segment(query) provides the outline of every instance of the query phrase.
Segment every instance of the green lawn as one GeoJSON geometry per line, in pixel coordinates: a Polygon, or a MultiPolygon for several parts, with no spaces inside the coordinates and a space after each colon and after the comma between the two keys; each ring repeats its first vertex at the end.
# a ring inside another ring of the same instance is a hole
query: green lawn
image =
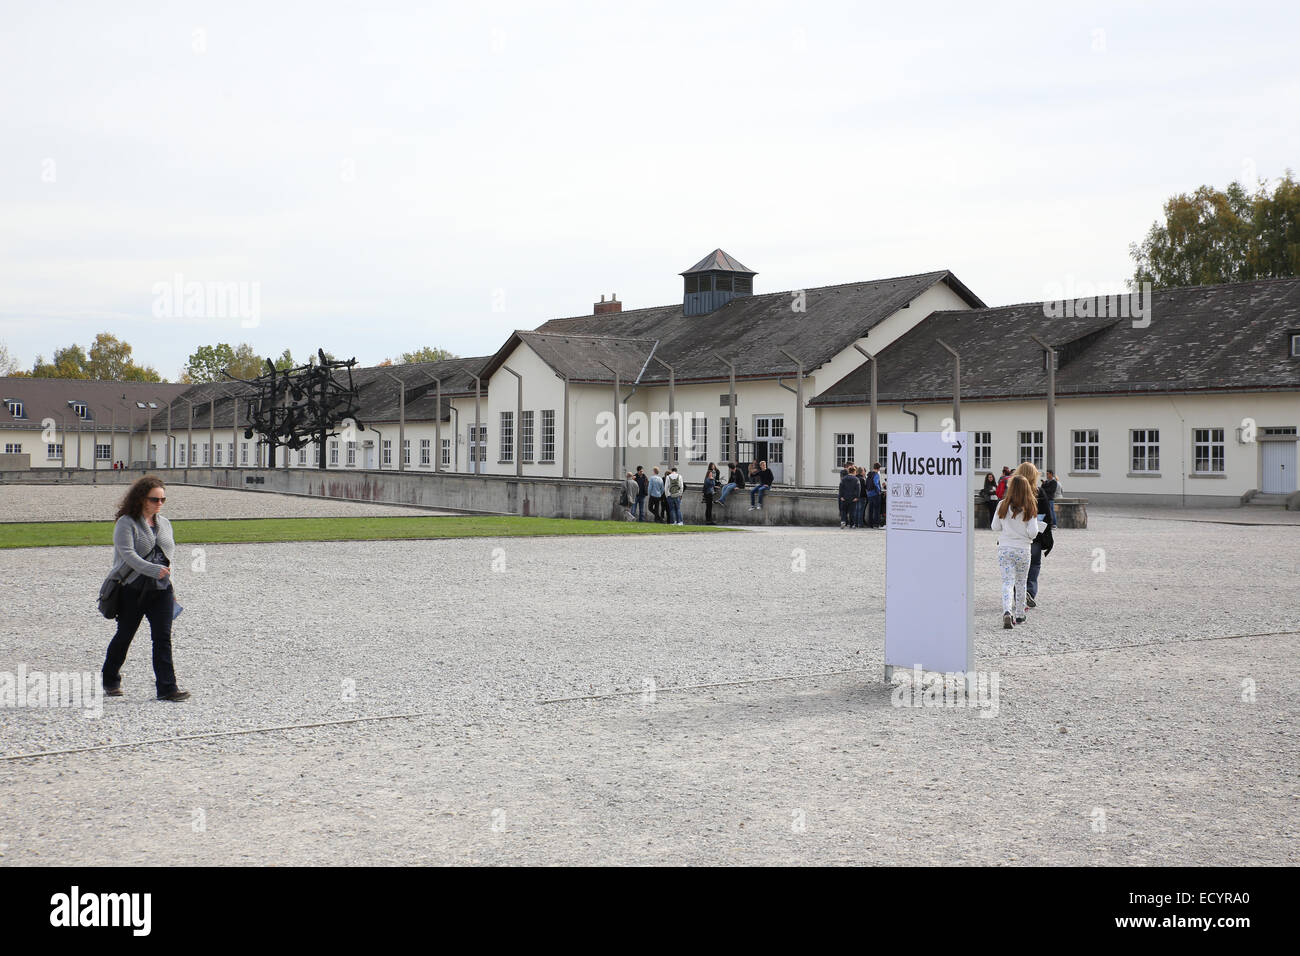
{"type": "MultiPolygon", "coordinates": [[[[450,538],[573,535],[679,534],[727,530],[705,526],[673,526],[647,522],[607,521],[508,516],[404,517],[235,519],[229,520],[178,520],[173,523],[176,539],[182,543],[253,543],[299,541],[423,539],[450,538]]],[[[112,545],[113,521],[92,522],[0,523],[0,548],[112,545]]]]}

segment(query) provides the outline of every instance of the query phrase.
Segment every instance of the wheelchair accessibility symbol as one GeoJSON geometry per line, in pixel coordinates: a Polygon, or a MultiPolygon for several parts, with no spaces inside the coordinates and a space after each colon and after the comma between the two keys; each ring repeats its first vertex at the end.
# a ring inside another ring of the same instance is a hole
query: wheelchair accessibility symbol
{"type": "Polygon", "coordinates": [[[940,509],[935,520],[935,528],[942,530],[959,530],[962,526],[962,520],[963,516],[961,511],[950,511],[947,515],[940,509]]]}

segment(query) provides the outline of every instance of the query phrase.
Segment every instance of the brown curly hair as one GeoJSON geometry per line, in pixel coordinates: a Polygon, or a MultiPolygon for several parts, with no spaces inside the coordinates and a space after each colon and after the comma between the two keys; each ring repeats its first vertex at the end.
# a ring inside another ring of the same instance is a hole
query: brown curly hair
{"type": "Polygon", "coordinates": [[[115,519],[127,516],[137,520],[143,512],[145,499],[154,488],[166,488],[161,478],[155,475],[145,475],[133,483],[119,504],[115,519]]]}

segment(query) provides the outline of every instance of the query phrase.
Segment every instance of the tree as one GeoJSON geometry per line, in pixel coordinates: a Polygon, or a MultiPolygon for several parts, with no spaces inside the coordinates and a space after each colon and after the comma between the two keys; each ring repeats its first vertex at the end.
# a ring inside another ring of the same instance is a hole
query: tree
{"type": "Polygon", "coordinates": [[[90,348],[88,358],[84,366],[87,378],[103,381],[162,381],[155,369],[139,366],[131,360],[132,347],[108,332],[97,334],[94,344],[90,348]]]}
{"type": "Polygon", "coordinates": [[[181,381],[192,384],[213,382],[221,378],[220,371],[230,366],[234,359],[234,351],[228,344],[219,343],[214,346],[201,346],[190,355],[181,376],[181,381]]]}
{"type": "Polygon", "coordinates": [[[1130,244],[1130,254],[1137,264],[1130,285],[1135,288],[1147,281],[1158,288],[1237,282],[1300,275],[1300,186],[1289,169],[1272,194],[1263,180],[1252,195],[1237,181],[1222,190],[1202,185],[1191,195],[1177,194],[1164,204],[1165,223],[1155,222],[1142,243],[1130,244]]]}
{"type": "Polygon", "coordinates": [[[409,364],[441,361],[460,357],[447,350],[439,348],[427,346],[414,351],[402,353],[395,364],[409,364]]]}
{"type": "Polygon", "coordinates": [[[278,359],[274,361],[275,366],[279,371],[292,370],[296,365],[292,357],[290,349],[286,348],[278,359]]]}
{"type": "Polygon", "coordinates": [[[18,362],[12,355],[5,344],[0,341],[0,376],[20,376],[26,374],[19,370],[18,362]]]}

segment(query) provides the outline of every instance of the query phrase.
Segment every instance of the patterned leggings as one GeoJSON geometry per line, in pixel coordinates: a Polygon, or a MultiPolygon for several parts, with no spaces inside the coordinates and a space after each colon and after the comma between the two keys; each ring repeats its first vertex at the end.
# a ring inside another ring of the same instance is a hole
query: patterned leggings
{"type": "Polygon", "coordinates": [[[1015,617],[1025,617],[1026,607],[1027,580],[1030,564],[1030,550],[1000,545],[998,549],[998,562],[1002,579],[1002,600],[1004,612],[1010,612],[1015,617]]]}

